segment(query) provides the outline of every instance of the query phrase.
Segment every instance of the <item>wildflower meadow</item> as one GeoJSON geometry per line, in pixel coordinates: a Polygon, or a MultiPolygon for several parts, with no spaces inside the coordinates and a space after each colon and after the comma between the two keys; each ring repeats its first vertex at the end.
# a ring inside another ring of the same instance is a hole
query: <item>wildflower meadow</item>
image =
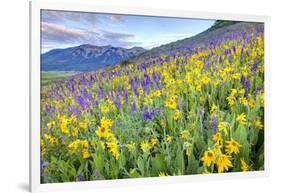
{"type": "Polygon", "coordinates": [[[171,54],[159,53],[152,56],[104,68],[94,71],[76,73],[61,80],[51,82],[41,86],[41,183],[48,183],[101,180],[169,176],[234,172],[250,172],[264,169],[264,47],[263,30],[255,28],[244,32],[238,32],[227,37],[212,39],[208,39],[208,45],[176,49],[171,54]]]}

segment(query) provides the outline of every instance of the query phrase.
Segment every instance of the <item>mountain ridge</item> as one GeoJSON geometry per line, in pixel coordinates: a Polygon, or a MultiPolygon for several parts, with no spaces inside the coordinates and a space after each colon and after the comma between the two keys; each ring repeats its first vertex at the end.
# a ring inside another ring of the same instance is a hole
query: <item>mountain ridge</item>
{"type": "Polygon", "coordinates": [[[66,48],[58,49],[54,49],[42,54],[41,55],[41,70],[44,71],[89,71],[96,70],[103,67],[108,66],[112,66],[120,62],[140,53],[145,51],[145,49],[141,47],[124,48],[120,47],[114,47],[110,45],[103,46],[99,46],[88,44],[83,44],[78,46],[66,48]]]}

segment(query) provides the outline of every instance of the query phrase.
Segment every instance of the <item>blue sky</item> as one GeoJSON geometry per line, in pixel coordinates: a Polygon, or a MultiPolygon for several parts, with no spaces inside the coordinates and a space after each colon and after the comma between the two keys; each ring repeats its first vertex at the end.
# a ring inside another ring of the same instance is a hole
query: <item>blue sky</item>
{"type": "Polygon", "coordinates": [[[185,19],[179,18],[157,17],[141,16],[118,15],[114,14],[102,14],[78,12],[54,11],[43,10],[41,13],[41,49],[42,53],[57,48],[63,48],[77,46],[83,44],[91,44],[99,46],[111,45],[117,47],[121,47],[130,48],[135,46],[139,46],[147,49],[181,39],[193,36],[203,31],[211,26],[215,22],[211,20],[185,19]]]}

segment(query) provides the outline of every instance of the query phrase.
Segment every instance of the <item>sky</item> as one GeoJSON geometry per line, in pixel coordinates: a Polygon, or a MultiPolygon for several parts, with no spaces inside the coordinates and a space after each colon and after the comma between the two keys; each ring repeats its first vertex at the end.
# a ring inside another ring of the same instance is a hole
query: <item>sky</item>
{"type": "Polygon", "coordinates": [[[167,43],[193,36],[209,28],[214,22],[214,20],[210,20],[188,19],[163,17],[143,16],[108,14],[80,12],[59,11],[41,10],[41,52],[44,53],[52,49],[72,47],[84,44],[90,44],[100,46],[110,45],[116,47],[130,48],[135,46],[142,47],[146,49],[150,49],[167,43]]]}

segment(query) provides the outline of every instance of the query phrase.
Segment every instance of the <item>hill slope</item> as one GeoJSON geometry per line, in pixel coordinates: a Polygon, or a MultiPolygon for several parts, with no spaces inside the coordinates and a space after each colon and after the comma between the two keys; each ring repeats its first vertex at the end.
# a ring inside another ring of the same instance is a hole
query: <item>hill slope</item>
{"type": "Polygon", "coordinates": [[[131,58],[129,59],[133,62],[145,62],[149,58],[159,57],[161,54],[168,55],[174,55],[177,53],[181,52],[185,53],[190,51],[195,48],[202,48],[210,45],[211,44],[216,44],[228,38],[234,38],[232,37],[243,35],[244,32],[246,32],[257,29],[263,30],[263,23],[259,23],[237,22],[217,21],[213,26],[203,32],[196,35],[192,37],[180,40],[163,45],[159,46],[160,47],[153,48],[131,58]]]}

